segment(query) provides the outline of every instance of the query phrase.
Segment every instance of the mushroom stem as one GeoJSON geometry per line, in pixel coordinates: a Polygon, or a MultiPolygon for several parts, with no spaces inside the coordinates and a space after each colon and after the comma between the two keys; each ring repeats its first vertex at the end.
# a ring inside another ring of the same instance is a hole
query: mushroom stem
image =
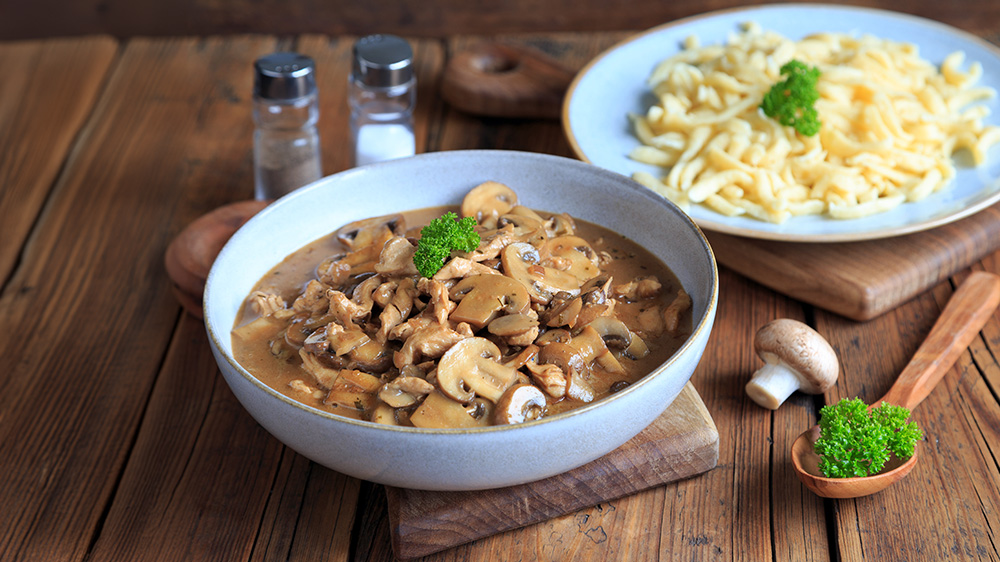
{"type": "Polygon", "coordinates": [[[752,375],[752,379],[747,383],[745,390],[749,397],[761,406],[775,411],[791,394],[800,388],[800,375],[783,362],[767,363],[752,375]]]}

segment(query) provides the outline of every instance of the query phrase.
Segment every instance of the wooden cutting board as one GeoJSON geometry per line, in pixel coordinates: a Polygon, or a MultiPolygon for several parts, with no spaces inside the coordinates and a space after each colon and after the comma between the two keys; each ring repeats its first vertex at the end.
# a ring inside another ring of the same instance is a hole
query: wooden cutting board
{"type": "Polygon", "coordinates": [[[668,409],[648,428],[616,450],[580,468],[537,482],[493,490],[466,492],[433,492],[386,487],[393,548],[397,558],[405,559],[423,556],[508,530],[533,524],[660,485],[703,473],[715,467],[719,456],[718,433],[714,422],[696,390],[689,382],[668,409]]]}
{"type": "Polygon", "coordinates": [[[779,292],[852,319],[863,321],[881,315],[941,282],[953,274],[1000,248],[1000,203],[962,220],[926,231],[893,238],[860,242],[825,244],[762,241],[705,231],[720,264],[779,292]]]}

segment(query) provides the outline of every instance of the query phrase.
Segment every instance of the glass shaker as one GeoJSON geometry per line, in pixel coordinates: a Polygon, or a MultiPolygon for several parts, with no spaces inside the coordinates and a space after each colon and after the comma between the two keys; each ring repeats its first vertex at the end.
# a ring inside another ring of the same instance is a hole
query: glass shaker
{"type": "Polygon", "coordinates": [[[253,115],[256,126],[254,138],[255,198],[259,200],[276,199],[296,189],[321,178],[322,172],[319,135],[316,127],[319,116],[318,93],[315,78],[315,65],[312,58],[297,53],[283,52],[260,57],[254,64],[253,115]]]}
{"type": "Polygon", "coordinates": [[[416,81],[413,70],[413,52],[408,42],[397,36],[381,34],[362,37],[354,44],[352,71],[349,80],[349,101],[351,112],[351,131],[355,149],[354,164],[359,165],[409,156],[415,154],[415,139],[413,127],[413,111],[416,100],[416,81]]]}

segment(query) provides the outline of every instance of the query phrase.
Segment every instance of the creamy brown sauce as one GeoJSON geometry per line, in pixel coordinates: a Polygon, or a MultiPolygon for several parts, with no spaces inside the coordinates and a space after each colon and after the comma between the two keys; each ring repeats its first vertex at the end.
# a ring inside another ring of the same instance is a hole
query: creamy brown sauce
{"type": "MultiPolygon", "coordinates": [[[[671,332],[663,327],[664,312],[678,297],[681,287],[673,273],[650,253],[630,240],[607,229],[575,218],[576,236],[586,239],[598,253],[610,257],[602,267],[602,273],[612,277],[612,287],[652,275],[663,285],[655,297],[632,300],[615,298],[614,315],[646,343],[650,353],[640,359],[633,359],[618,351],[614,353],[626,372],[611,374],[596,365],[587,371],[587,379],[598,399],[624,385],[633,383],[668,359],[690,335],[692,320],[689,306],[680,314],[678,327],[671,332]]],[[[286,396],[318,409],[358,419],[369,419],[372,414],[371,407],[377,400],[351,407],[329,402],[329,389],[319,386],[302,367],[302,361],[297,353],[290,353],[284,335],[285,325],[276,322],[262,330],[242,328],[260,317],[247,299],[247,304],[238,316],[233,336],[233,350],[236,360],[261,381],[286,396]]],[[[317,265],[331,256],[344,253],[347,249],[331,234],[296,251],[276,266],[257,283],[254,290],[279,295],[290,307],[309,281],[317,278],[317,265]]],[[[420,226],[454,208],[441,207],[412,211],[404,214],[409,227],[407,234],[414,238],[419,237],[420,226]]],[[[545,415],[551,415],[580,406],[584,403],[568,397],[554,398],[549,395],[545,415]]],[[[380,383],[388,382],[400,373],[391,367],[387,372],[375,374],[380,383]]],[[[402,342],[388,341],[389,350],[398,350],[402,342]]],[[[522,348],[507,348],[505,357],[510,357],[522,348]]],[[[378,304],[371,315],[373,320],[378,317],[378,304]]],[[[476,333],[487,334],[483,328],[476,333]]]]}

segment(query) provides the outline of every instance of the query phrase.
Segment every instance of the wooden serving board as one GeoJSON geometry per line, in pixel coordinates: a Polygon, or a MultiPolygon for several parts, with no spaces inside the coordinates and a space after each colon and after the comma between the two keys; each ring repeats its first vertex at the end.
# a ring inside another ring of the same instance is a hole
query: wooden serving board
{"type": "Polygon", "coordinates": [[[715,424],[696,390],[689,382],[668,409],[647,429],[611,453],[577,469],[533,483],[491,490],[466,492],[435,492],[386,487],[393,548],[397,558],[406,559],[423,556],[508,530],[536,523],[650,488],[703,473],[715,467],[719,457],[718,434],[715,424]]]}
{"type": "Polygon", "coordinates": [[[764,241],[705,231],[720,264],[779,292],[855,320],[865,321],[885,313],[941,282],[953,274],[1000,248],[1000,203],[959,221],[922,232],[886,239],[846,243],[820,244],[764,241]]]}

